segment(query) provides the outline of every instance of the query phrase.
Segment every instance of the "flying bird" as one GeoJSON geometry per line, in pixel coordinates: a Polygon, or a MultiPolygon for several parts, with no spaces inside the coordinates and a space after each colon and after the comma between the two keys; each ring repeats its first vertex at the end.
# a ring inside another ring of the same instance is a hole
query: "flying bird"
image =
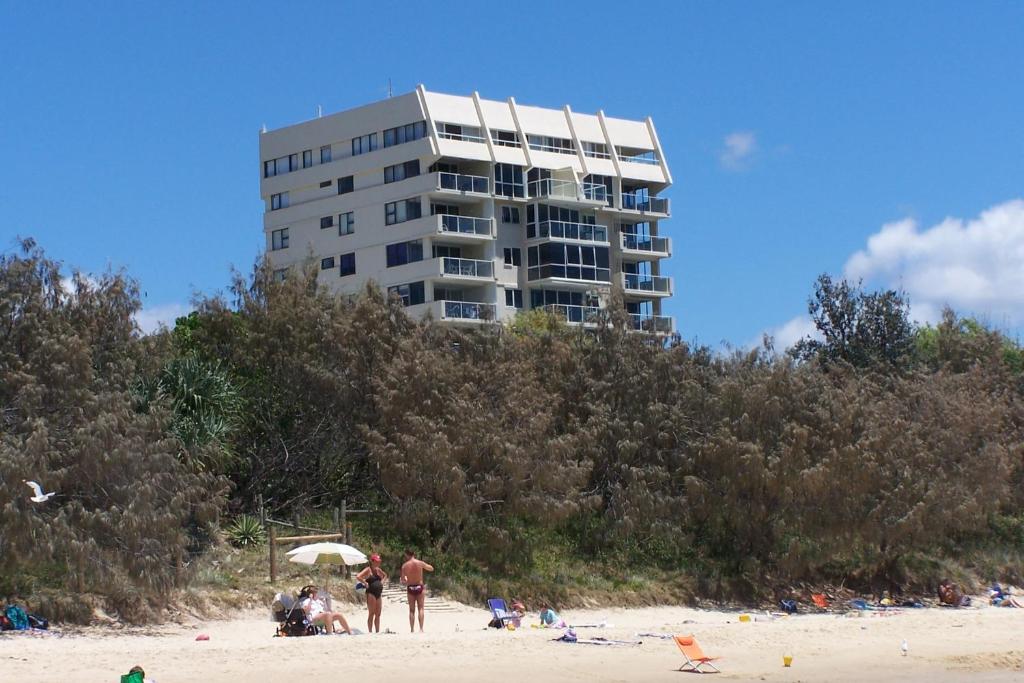
{"type": "Polygon", "coordinates": [[[41,486],[36,482],[23,480],[33,491],[35,495],[30,498],[31,501],[37,503],[41,503],[45,502],[55,495],[54,491],[44,494],[41,486]]]}
{"type": "Polygon", "coordinates": [[[909,649],[909,647],[906,639],[904,639],[901,644],[900,648],[903,656],[907,656],[909,649]]]}

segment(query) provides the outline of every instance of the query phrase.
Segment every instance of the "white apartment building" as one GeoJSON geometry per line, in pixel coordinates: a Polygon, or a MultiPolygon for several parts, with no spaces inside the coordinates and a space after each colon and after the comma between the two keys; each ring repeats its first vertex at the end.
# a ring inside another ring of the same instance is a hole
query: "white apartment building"
{"type": "Polygon", "coordinates": [[[668,199],[657,196],[671,184],[671,177],[652,120],[635,121],[555,109],[521,105],[510,97],[506,102],[428,92],[422,85],[412,93],[260,134],[261,184],[267,249],[277,277],[285,277],[289,267],[319,261],[321,281],[340,293],[357,293],[369,279],[400,297],[413,315],[431,314],[435,320],[467,325],[509,319],[522,310],[547,307],[573,324],[591,325],[615,284],[622,288],[633,329],[659,333],[674,332],[674,320],[662,314],[662,302],[674,292],[672,279],[661,274],[661,262],[672,254],[663,225],[671,213],[668,199]]]}

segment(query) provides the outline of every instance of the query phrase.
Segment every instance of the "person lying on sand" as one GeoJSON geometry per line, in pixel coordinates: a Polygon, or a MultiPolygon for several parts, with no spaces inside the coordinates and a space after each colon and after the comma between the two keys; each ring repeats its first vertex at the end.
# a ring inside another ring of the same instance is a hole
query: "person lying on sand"
{"type": "Polygon", "coordinates": [[[328,611],[323,600],[319,598],[319,589],[315,586],[307,586],[300,594],[300,605],[310,623],[324,626],[327,632],[332,635],[335,631],[335,622],[339,623],[344,633],[350,634],[351,630],[344,616],[339,612],[328,611]]]}
{"type": "Polygon", "coordinates": [[[938,596],[940,605],[946,605],[956,607],[963,607],[970,606],[970,598],[962,594],[958,586],[949,579],[945,579],[939,584],[938,591],[938,596]]]}

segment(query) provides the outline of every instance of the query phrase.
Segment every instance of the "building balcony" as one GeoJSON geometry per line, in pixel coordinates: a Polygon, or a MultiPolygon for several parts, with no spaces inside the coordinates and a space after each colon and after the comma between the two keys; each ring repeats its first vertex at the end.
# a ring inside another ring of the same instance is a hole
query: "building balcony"
{"type": "Polygon", "coordinates": [[[583,242],[605,244],[609,243],[607,226],[602,225],[557,221],[543,221],[537,227],[535,236],[527,239],[546,239],[569,240],[583,242]]]}
{"type": "Polygon", "coordinates": [[[447,240],[459,242],[476,242],[495,239],[496,235],[496,227],[495,220],[491,218],[484,218],[446,214],[436,214],[438,234],[444,236],[447,240]]]}
{"type": "Polygon", "coordinates": [[[654,258],[668,258],[671,254],[671,240],[666,237],[654,236],[623,232],[620,235],[620,243],[624,258],[635,257],[631,260],[641,259],[646,260],[654,258]]]}
{"type": "Polygon", "coordinates": [[[643,213],[663,215],[667,217],[670,213],[670,201],[666,198],[653,197],[624,192],[621,195],[621,209],[643,213]]]}
{"type": "Polygon", "coordinates": [[[436,189],[440,192],[482,195],[490,195],[490,182],[487,177],[444,172],[437,172],[437,179],[436,189]]]}
{"type": "Polygon", "coordinates": [[[647,332],[657,334],[673,334],[675,327],[673,318],[666,316],[658,316],[647,314],[629,314],[629,319],[630,329],[641,332],[647,332]]]}
{"type": "Polygon", "coordinates": [[[544,306],[543,310],[547,311],[563,320],[568,324],[573,325],[596,326],[601,320],[602,313],[600,307],[576,305],[550,304],[544,306]]]}
{"type": "Polygon", "coordinates": [[[440,277],[444,279],[467,280],[495,280],[493,261],[461,258],[443,257],[435,260],[440,261],[440,277]]]}
{"type": "Polygon", "coordinates": [[[623,287],[627,295],[641,295],[647,297],[664,297],[671,296],[673,292],[673,285],[672,278],[668,277],[627,273],[622,273],[623,287]]]}
{"type": "Polygon", "coordinates": [[[480,324],[496,320],[496,308],[494,304],[486,303],[440,300],[431,303],[430,310],[436,320],[470,324],[480,324]]]}
{"type": "Polygon", "coordinates": [[[552,178],[533,180],[527,184],[529,199],[544,200],[557,204],[577,205],[582,204],[589,207],[599,207],[607,205],[607,195],[605,185],[586,183],[581,184],[571,180],[552,178]]]}
{"type": "Polygon", "coordinates": [[[610,286],[611,271],[607,268],[596,267],[592,265],[570,264],[544,264],[535,266],[529,266],[527,271],[528,281],[531,285],[543,285],[548,284],[576,290],[590,290],[596,286],[606,288],[610,286]]]}

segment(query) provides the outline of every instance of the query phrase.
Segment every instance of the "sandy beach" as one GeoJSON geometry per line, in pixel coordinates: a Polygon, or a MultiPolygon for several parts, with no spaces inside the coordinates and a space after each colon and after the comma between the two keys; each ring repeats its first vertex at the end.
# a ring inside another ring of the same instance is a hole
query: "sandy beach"
{"type": "MultiPolygon", "coordinates": [[[[1020,640],[1024,610],[989,608],[907,610],[896,614],[856,616],[817,614],[739,622],[739,613],[670,607],[571,611],[562,614],[571,623],[609,622],[607,628],[578,630],[579,636],[643,641],[637,646],[602,646],[551,642],[561,631],[522,628],[515,631],[487,629],[487,611],[456,604],[441,612],[427,612],[426,634],[409,634],[404,604],[385,604],[382,625],[396,634],[273,638],[275,626],[265,614],[249,612],[227,619],[148,628],[90,628],[65,631],[63,637],[0,634],[0,679],[95,683],[114,682],[135,663],[144,666],[148,679],[163,683],[310,680],[320,672],[330,680],[393,680],[411,676],[418,681],[491,680],[511,676],[518,680],[601,681],[678,681],[682,659],[673,641],[634,635],[641,632],[694,633],[708,655],[718,656],[723,679],[742,681],[1007,681],[1024,679],[1024,646],[1020,640]],[[791,669],[781,666],[784,653],[794,656],[791,669]],[[909,653],[904,657],[899,646],[906,638],[909,653]],[[199,633],[209,635],[209,641],[195,641],[199,633]]],[[[364,613],[354,604],[344,610],[353,626],[365,627],[364,613]]]]}

